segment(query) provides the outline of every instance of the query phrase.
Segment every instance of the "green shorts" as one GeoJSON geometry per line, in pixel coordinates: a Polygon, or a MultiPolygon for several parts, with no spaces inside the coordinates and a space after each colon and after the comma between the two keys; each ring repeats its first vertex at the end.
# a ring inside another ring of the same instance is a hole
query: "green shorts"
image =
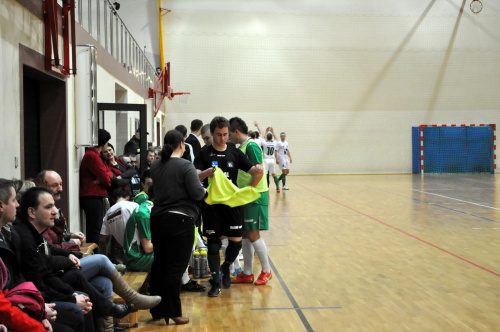
{"type": "Polygon", "coordinates": [[[124,256],[124,262],[128,269],[132,270],[133,271],[147,271],[147,272],[151,271],[151,268],[154,261],[154,252],[148,254],[144,254],[141,258],[132,257],[126,254],[124,256]]]}
{"type": "Polygon", "coordinates": [[[261,197],[255,201],[249,204],[243,206],[243,230],[269,230],[268,211],[268,192],[261,192],[261,197]]]}

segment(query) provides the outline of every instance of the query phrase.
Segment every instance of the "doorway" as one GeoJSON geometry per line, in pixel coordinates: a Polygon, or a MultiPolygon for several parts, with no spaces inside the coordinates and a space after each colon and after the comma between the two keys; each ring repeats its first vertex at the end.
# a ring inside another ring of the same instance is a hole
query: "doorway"
{"type": "MultiPolygon", "coordinates": [[[[21,115],[21,175],[23,179],[35,178],[40,171],[50,169],[59,173],[64,183],[68,185],[68,151],[67,128],[66,89],[66,80],[46,74],[42,71],[23,64],[21,99],[23,103],[21,115]]],[[[65,211],[69,211],[68,198],[67,193],[70,189],[66,186],[57,205],[65,211]]]]}

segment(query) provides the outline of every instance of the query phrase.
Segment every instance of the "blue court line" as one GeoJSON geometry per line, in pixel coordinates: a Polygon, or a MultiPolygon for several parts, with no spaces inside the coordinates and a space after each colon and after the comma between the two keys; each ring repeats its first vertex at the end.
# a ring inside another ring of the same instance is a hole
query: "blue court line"
{"type": "Polygon", "coordinates": [[[270,257],[269,258],[269,262],[273,271],[274,274],[278,279],[293,307],[295,309],[305,328],[307,332],[312,332],[314,331],[298,305],[290,291],[273,263],[270,257]]]}
{"type": "Polygon", "coordinates": [[[250,310],[257,310],[255,311],[264,310],[313,310],[332,309],[342,309],[342,307],[304,307],[300,308],[253,308],[250,310]]]}

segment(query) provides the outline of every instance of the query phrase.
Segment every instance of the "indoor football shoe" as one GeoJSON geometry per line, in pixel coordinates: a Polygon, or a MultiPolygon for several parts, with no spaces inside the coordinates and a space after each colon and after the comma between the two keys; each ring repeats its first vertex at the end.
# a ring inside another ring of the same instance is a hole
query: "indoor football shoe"
{"type": "Polygon", "coordinates": [[[282,189],[284,190],[288,190],[290,189],[286,186],[283,186],[282,189]]]}
{"type": "Polygon", "coordinates": [[[268,281],[272,279],[272,272],[261,271],[261,272],[258,278],[255,282],[255,285],[266,285],[268,281]]]}
{"type": "Polygon", "coordinates": [[[242,272],[243,273],[238,274],[232,281],[232,283],[253,283],[254,281],[254,276],[253,274],[249,275],[247,275],[242,272]]]}
{"type": "Polygon", "coordinates": [[[214,283],[211,288],[208,292],[208,296],[211,297],[217,297],[221,294],[221,290],[220,283],[214,283]]]}
{"type": "Polygon", "coordinates": [[[222,285],[224,289],[230,288],[231,284],[231,279],[229,270],[229,266],[225,264],[224,263],[221,267],[222,275],[222,285]]]}

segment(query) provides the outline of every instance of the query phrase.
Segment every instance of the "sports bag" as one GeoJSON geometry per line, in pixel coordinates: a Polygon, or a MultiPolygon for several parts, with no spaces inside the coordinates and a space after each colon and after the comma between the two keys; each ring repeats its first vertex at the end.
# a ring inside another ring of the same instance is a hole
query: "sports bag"
{"type": "Polygon", "coordinates": [[[45,303],[44,299],[41,294],[36,287],[32,282],[23,282],[6,293],[5,296],[12,304],[17,306],[31,317],[38,321],[42,321],[42,320],[47,318],[47,315],[45,311],[45,303]]]}

